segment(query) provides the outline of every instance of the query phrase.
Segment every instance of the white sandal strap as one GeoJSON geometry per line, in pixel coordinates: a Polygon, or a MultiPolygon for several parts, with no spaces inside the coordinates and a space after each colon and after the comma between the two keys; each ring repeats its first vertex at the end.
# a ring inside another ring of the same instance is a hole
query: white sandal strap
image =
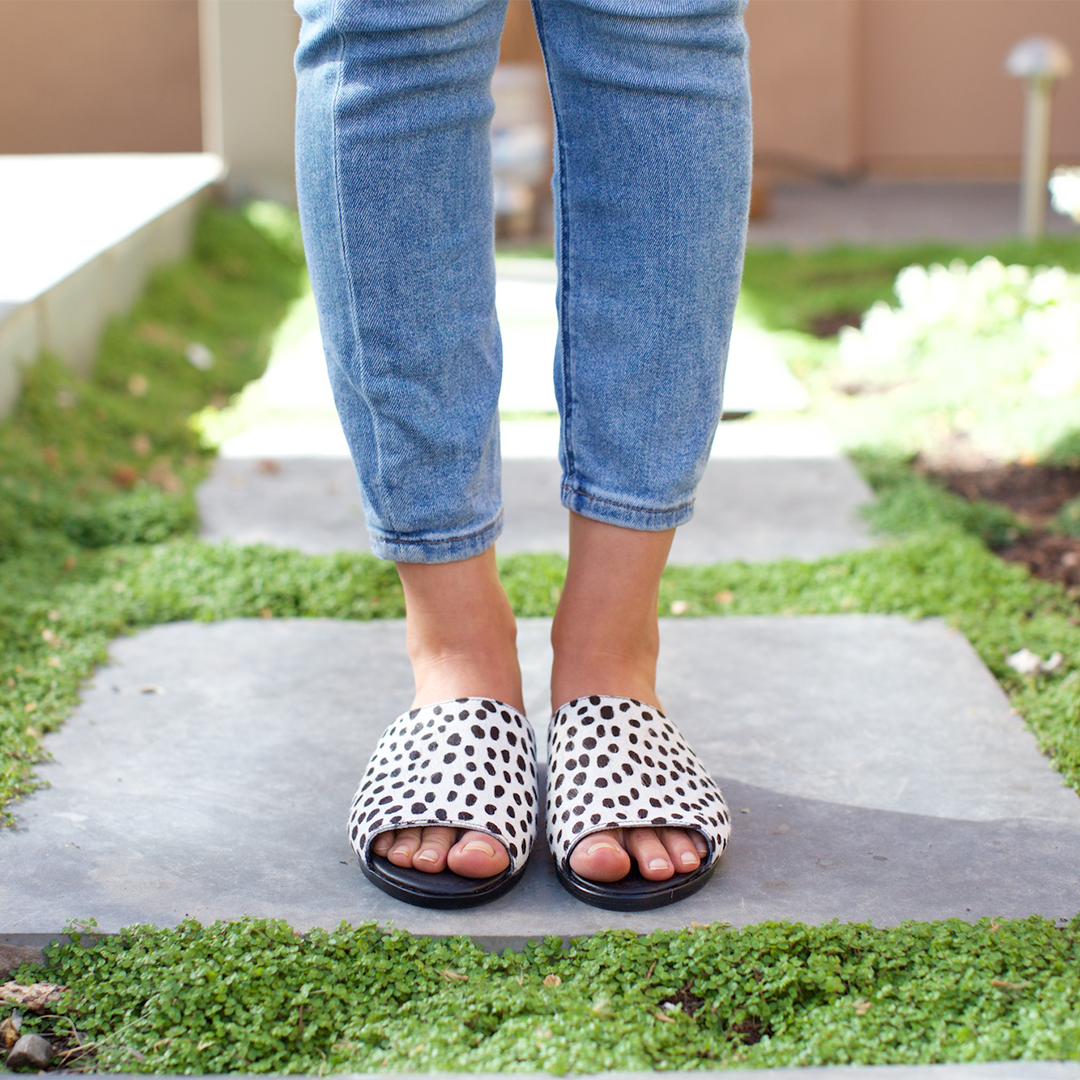
{"type": "Polygon", "coordinates": [[[511,873],[526,862],[535,838],[538,808],[535,738],[531,725],[518,710],[490,699],[467,698],[419,708],[401,715],[387,728],[376,747],[353,800],[349,818],[349,839],[362,860],[368,862],[371,841],[381,832],[417,826],[453,826],[484,832],[501,841],[509,852],[511,873]]]}
{"type": "Polygon", "coordinates": [[[693,828],[704,835],[711,849],[705,865],[711,865],[725,849],[731,831],[731,817],[718,786],[675,726],[658,709],[630,699],[606,696],[593,696],[568,702],[553,717],[548,732],[547,841],[559,865],[565,869],[572,848],[583,836],[611,829],[636,826],[693,828]]]}

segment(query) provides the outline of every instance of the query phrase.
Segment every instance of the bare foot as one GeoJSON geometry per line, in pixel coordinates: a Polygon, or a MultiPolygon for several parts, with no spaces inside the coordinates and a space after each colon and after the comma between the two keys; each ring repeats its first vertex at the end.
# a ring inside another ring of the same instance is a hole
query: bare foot
{"type": "MultiPolygon", "coordinates": [[[[407,646],[416,683],[412,708],[469,697],[493,698],[524,713],[514,617],[498,577],[493,548],[477,557],[447,564],[396,564],[405,591],[407,646]]],[[[465,878],[484,878],[502,873],[509,865],[509,853],[499,841],[485,833],[448,827],[407,828],[383,833],[372,842],[372,851],[397,866],[433,873],[448,869],[465,878]]]]}
{"type": "MultiPolygon", "coordinates": [[[[650,533],[604,524],[570,513],[570,556],[566,581],[553,625],[552,714],[569,700],[597,694],[631,698],[663,710],[655,690],[656,668],[660,642],[657,612],[660,579],[675,531],[650,533]]],[[[699,831],[668,828],[626,828],[586,835],[571,851],[570,866],[580,877],[599,882],[614,882],[626,876],[635,862],[643,878],[662,882],[677,873],[693,872],[708,854],[708,843],[699,831]]]]}

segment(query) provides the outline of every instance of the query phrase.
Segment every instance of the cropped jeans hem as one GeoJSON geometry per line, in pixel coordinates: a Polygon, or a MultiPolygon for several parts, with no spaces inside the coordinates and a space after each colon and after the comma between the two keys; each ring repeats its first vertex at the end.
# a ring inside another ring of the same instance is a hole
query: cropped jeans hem
{"type": "Polygon", "coordinates": [[[693,500],[673,508],[659,508],[655,509],[632,505],[618,499],[584,491],[574,485],[564,483],[561,488],[561,502],[565,508],[586,518],[608,524],[641,531],[659,532],[675,528],[688,522],[693,515],[694,505],[693,500]]]}
{"type": "Polygon", "coordinates": [[[459,561],[480,555],[494,544],[503,531],[504,517],[501,509],[494,521],[480,529],[466,535],[443,537],[436,536],[410,537],[383,534],[369,524],[368,528],[372,552],[380,558],[397,562],[434,564],[459,561]]]}
{"type": "MultiPolygon", "coordinates": [[[[375,554],[396,561],[441,563],[471,558],[493,544],[501,527],[499,400],[504,358],[496,310],[492,91],[508,0],[294,0],[303,22],[297,52],[297,185],[301,221],[331,385],[356,469],[375,554]]],[[[722,407],[722,388],[743,259],[751,174],[751,119],[744,0],[532,0],[553,111],[553,230],[558,332],[552,359],[553,388],[561,419],[559,443],[563,506],[591,519],[642,531],[663,531],[688,521],[722,407]]]]}

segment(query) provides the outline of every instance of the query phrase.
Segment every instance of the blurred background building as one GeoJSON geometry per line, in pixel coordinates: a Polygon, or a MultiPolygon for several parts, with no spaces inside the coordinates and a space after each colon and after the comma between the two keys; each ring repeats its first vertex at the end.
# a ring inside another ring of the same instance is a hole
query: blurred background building
{"type": "MultiPolygon", "coordinates": [[[[760,177],[1016,178],[1020,165],[1023,95],[1003,69],[1003,59],[1017,39],[1038,33],[1055,37],[1080,58],[1080,3],[1075,0],[751,0],[747,16],[751,36],[757,169],[760,177]]],[[[0,154],[212,151],[228,161],[230,195],[292,198],[292,56],[299,22],[286,0],[6,0],[0,4],[0,154]]],[[[540,214],[549,166],[550,124],[540,53],[527,0],[510,0],[500,74],[497,79],[496,162],[504,177],[499,201],[507,219],[527,229],[532,215],[540,214]]],[[[1063,81],[1056,92],[1051,145],[1052,164],[1080,163],[1080,77],[1063,81]]]]}

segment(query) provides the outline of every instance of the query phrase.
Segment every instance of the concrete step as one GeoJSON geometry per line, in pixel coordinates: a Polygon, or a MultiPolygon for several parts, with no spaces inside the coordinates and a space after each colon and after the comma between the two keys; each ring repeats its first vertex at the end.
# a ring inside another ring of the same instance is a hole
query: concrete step
{"type": "MultiPolygon", "coordinates": [[[[764,561],[787,557],[809,560],[869,546],[874,542],[858,510],[873,499],[871,491],[846,458],[714,458],[699,488],[695,518],[677,531],[670,561],[676,564],[698,564],[729,560],[764,561]]],[[[267,543],[314,553],[368,549],[368,539],[352,462],[337,458],[221,458],[197,494],[204,539],[267,543]]],[[[559,502],[560,469],[555,459],[517,460],[503,461],[503,486],[506,528],[496,547],[499,553],[567,553],[567,514],[559,502]]]]}
{"type": "Polygon", "coordinates": [[[0,238],[0,416],[11,410],[20,388],[19,370],[48,349],[81,373],[87,374],[107,319],[127,309],[138,297],[152,268],[181,258],[188,250],[195,213],[203,194],[223,175],[221,159],[209,154],[0,155],[0,238]]]}
{"type": "MultiPolygon", "coordinates": [[[[248,915],[282,917],[300,929],[373,919],[425,934],[467,933],[498,947],[552,934],[568,937],[615,925],[641,930],[721,921],[739,925],[770,919],[871,921],[881,926],[916,919],[1073,915],[1080,864],[1080,801],[1053,770],[965,639],[940,622],[860,615],[664,620],[660,686],[664,704],[720,782],[735,817],[733,840],[712,883],[680,904],[644,914],[616,914],[585,906],[560,889],[542,843],[517,889],[489,906],[465,912],[436,913],[397,902],[363,880],[346,836],[345,818],[355,786],[381,730],[407,704],[410,684],[402,623],[257,620],[159,626],[115,643],[112,664],[98,671],[74,716],[45,742],[50,759],[39,771],[48,785],[13,807],[19,827],[0,834],[0,936],[29,945],[59,933],[69,919],[94,918],[105,933],[133,923],[173,924],[188,914],[206,922],[248,915]]],[[[528,711],[544,742],[549,623],[527,620],[520,635],[528,711]]]]}

